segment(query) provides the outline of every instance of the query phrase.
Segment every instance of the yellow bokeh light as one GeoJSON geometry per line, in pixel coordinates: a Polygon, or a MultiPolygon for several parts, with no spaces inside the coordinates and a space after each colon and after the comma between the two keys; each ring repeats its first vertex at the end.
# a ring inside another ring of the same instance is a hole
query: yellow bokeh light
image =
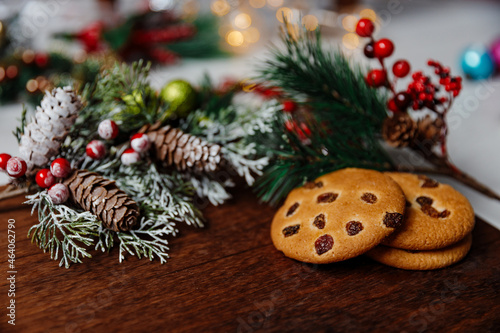
{"type": "Polygon", "coordinates": [[[350,32],[354,32],[355,31],[358,20],[355,16],[351,15],[346,15],[342,20],[342,25],[345,30],[350,32]]]}
{"type": "Polygon", "coordinates": [[[211,9],[214,14],[218,16],[223,16],[227,14],[228,14],[231,8],[227,1],[223,0],[215,0],[217,1],[213,1],[211,5],[211,9]]]}
{"type": "Polygon", "coordinates": [[[250,43],[256,43],[260,38],[260,33],[258,29],[254,27],[252,27],[247,30],[243,32],[243,33],[245,40],[246,41],[250,43]]]}
{"type": "Polygon", "coordinates": [[[310,31],[314,31],[318,26],[319,21],[318,20],[316,16],[312,15],[307,15],[302,18],[302,23],[306,29],[310,31]]]}
{"type": "Polygon", "coordinates": [[[239,31],[234,30],[230,32],[229,32],[226,37],[226,40],[229,45],[237,47],[242,45],[244,41],[244,37],[242,33],[239,31]]]}
{"type": "Polygon", "coordinates": [[[365,18],[369,19],[374,22],[376,21],[377,17],[377,16],[374,10],[368,8],[366,9],[361,10],[360,14],[360,18],[365,18]]]}
{"type": "Polygon", "coordinates": [[[0,34],[2,32],[3,28],[3,24],[0,20],[0,34]]]}
{"type": "Polygon", "coordinates": [[[234,22],[235,26],[241,29],[245,29],[249,27],[250,26],[252,21],[250,16],[249,15],[244,13],[240,13],[235,17],[234,22]]]}
{"type": "Polygon", "coordinates": [[[26,84],[26,88],[29,92],[33,93],[34,92],[38,89],[38,82],[36,80],[32,79],[30,79],[26,84]]]}
{"type": "Polygon", "coordinates": [[[276,18],[277,18],[279,22],[283,23],[284,21],[283,19],[285,18],[287,22],[291,22],[291,21],[293,17],[293,13],[291,9],[287,7],[281,7],[283,8],[279,8],[276,13],[276,18]]]}
{"type": "Polygon", "coordinates": [[[254,8],[261,8],[265,6],[266,2],[266,0],[249,0],[249,4],[254,8]]]}
{"type": "Polygon", "coordinates": [[[352,50],[357,48],[359,44],[359,40],[358,36],[354,33],[348,33],[343,36],[342,41],[343,45],[348,49],[352,50]]]}
{"type": "Polygon", "coordinates": [[[184,4],[182,8],[182,17],[189,20],[192,19],[196,18],[197,15],[200,9],[200,6],[198,2],[193,0],[190,0],[185,3],[184,4]]]}
{"type": "Polygon", "coordinates": [[[278,7],[282,6],[284,1],[282,0],[267,0],[268,4],[273,7],[278,7]]]}

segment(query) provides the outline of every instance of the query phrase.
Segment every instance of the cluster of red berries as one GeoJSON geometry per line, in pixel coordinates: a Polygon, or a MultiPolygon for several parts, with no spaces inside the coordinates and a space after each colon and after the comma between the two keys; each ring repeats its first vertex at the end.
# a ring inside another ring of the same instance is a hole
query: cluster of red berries
{"type": "MultiPolygon", "coordinates": [[[[132,136],[130,140],[131,148],[126,149],[121,156],[121,161],[124,165],[128,165],[139,162],[141,158],[140,154],[148,150],[150,145],[149,137],[145,134],[139,133],[132,136]]],[[[119,134],[119,126],[112,120],[107,119],[101,122],[98,127],[98,133],[101,138],[105,140],[111,140],[116,138],[119,134]]],[[[100,140],[91,140],[86,147],[86,153],[88,157],[95,160],[99,160],[104,158],[106,154],[106,147],[104,142],[100,140]]]]}
{"type": "Polygon", "coordinates": [[[406,91],[396,92],[394,88],[395,82],[397,78],[404,78],[410,73],[411,67],[407,60],[399,60],[394,63],[392,67],[392,72],[395,78],[392,84],[388,79],[387,71],[384,63],[384,59],[392,55],[394,49],[394,45],[392,41],[388,39],[382,39],[375,41],[372,36],[374,29],[374,23],[368,19],[359,19],[356,29],[357,34],[361,37],[367,37],[371,40],[364,46],[364,53],[367,58],[377,58],[382,65],[382,69],[373,69],[367,74],[366,83],[372,87],[387,87],[392,91],[394,96],[389,101],[387,106],[390,111],[397,112],[405,111],[410,105],[415,111],[425,107],[436,112],[436,106],[444,103],[457,96],[461,89],[461,77],[450,77],[450,68],[442,66],[438,61],[429,60],[428,65],[434,67],[434,73],[440,77],[439,83],[451,95],[448,97],[437,97],[436,94],[440,89],[437,85],[433,84],[429,76],[425,76],[421,71],[415,72],[411,75],[413,80],[408,86],[406,91]]]}
{"type": "MultiPolygon", "coordinates": [[[[65,202],[69,196],[69,192],[65,184],[57,183],[57,179],[64,179],[71,173],[71,166],[68,160],[64,158],[57,158],[51,163],[50,168],[45,168],[38,171],[35,178],[37,184],[42,188],[49,188],[48,193],[54,204],[60,204],[65,202]]],[[[14,178],[21,178],[26,174],[27,168],[27,164],[21,157],[12,157],[8,154],[4,153],[0,155],[0,170],[6,171],[8,175],[14,178]]]]}
{"type": "Polygon", "coordinates": [[[27,170],[27,165],[23,158],[17,157],[10,157],[12,156],[3,152],[0,156],[0,170],[5,172],[11,177],[16,178],[20,178],[24,176],[27,170]]]}

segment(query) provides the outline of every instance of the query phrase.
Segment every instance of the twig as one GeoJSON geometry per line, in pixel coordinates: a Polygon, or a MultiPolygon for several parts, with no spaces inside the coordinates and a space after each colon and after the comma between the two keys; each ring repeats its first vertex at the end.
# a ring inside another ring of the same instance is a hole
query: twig
{"type": "Polygon", "coordinates": [[[472,177],[467,174],[463,172],[458,170],[454,170],[451,166],[446,165],[444,166],[439,166],[435,168],[408,167],[400,166],[397,167],[397,171],[419,173],[425,173],[442,175],[450,177],[455,179],[465,185],[466,185],[490,198],[500,201],[500,196],[484,185],[472,177]]]}
{"type": "Polygon", "coordinates": [[[0,193],[0,201],[3,200],[11,198],[20,195],[29,193],[28,192],[28,188],[19,188],[13,185],[9,185],[1,192],[0,193]]]}

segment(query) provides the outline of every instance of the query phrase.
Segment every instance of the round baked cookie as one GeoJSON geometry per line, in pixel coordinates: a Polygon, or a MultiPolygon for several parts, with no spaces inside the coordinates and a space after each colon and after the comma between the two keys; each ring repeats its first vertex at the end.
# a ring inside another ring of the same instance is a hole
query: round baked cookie
{"type": "Polygon", "coordinates": [[[444,248],[459,241],[472,231],[475,221],[474,211],[468,200],[460,193],[448,185],[439,183],[425,176],[406,173],[386,173],[400,185],[406,196],[407,204],[403,226],[381,243],[391,247],[410,250],[431,250],[444,248]]]}
{"type": "Polygon", "coordinates": [[[374,260],[389,266],[409,270],[429,270],[441,268],[451,265],[463,259],[470,250],[472,242],[472,237],[470,233],[462,240],[443,249],[422,251],[405,250],[388,247],[389,246],[379,245],[365,254],[374,260]]]}
{"type": "Polygon", "coordinates": [[[277,212],[273,220],[271,228],[271,236],[275,247],[289,257],[300,261],[312,263],[329,263],[349,259],[364,253],[380,243],[383,239],[394,231],[402,223],[405,206],[405,197],[400,187],[389,177],[377,171],[352,168],[347,168],[322,176],[315,180],[291,191],[284,204],[277,212]]]}

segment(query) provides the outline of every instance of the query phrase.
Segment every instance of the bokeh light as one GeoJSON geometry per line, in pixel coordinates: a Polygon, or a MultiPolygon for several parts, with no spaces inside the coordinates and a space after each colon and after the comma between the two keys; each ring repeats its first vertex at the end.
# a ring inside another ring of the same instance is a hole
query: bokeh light
{"type": "Polygon", "coordinates": [[[309,14],[310,15],[305,15],[302,19],[302,23],[306,29],[310,31],[314,31],[318,26],[319,22],[317,17],[309,14]]]}
{"type": "Polygon", "coordinates": [[[5,78],[6,74],[5,69],[2,67],[0,67],[0,81],[1,81],[5,78]]]}
{"type": "Polygon", "coordinates": [[[359,44],[359,40],[358,36],[354,33],[348,33],[344,35],[342,39],[343,46],[347,48],[348,49],[352,50],[357,48],[359,44]]]}
{"type": "Polygon", "coordinates": [[[11,79],[16,77],[18,73],[18,69],[17,66],[13,65],[11,65],[7,67],[6,72],[6,76],[11,79]]]}
{"type": "Polygon", "coordinates": [[[374,10],[367,8],[362,10],[361,10],[360,14],[360,18],[365,18],[369,19],[374,22],[376,21],[377,17],[377,16],[374,10]]]}
{"type": "Polygon", "coordinates": [[[233,30],[227,34],[226,39],[227,43],[232,46],[237,47],[242,45],[244,41],[244,37],[242,33],[239,31],[233,30]]]}
{"type": "Polygon", "coordinates": [[[291,22],[293,17],[293,13],[291,9],[287,7],[280,7],[276,12],[276,18],[277,18],[279,22],[283,23],[285,18],[287,22],[291,22]]]}
{"type": "Polygon", "coordinates": [[[345,30],[350,32],[354,32],[355,31],[358,20],[355,16],[351,15],[346,15],[342,20],[342,25],[345,30]]]}
{"type": "Polygon", "coordinates": [[[256,43],[260,38],[260,33],[258,29],[254,27],[250,27],[250,28],[244,31],[243,30],[244,40],[250,43],[256,43]]]}
{"type": "Polygon", "coordinates": [[[224,0],[215,0],[217,1],[213,1],[211,5],[211,9],[214,14],[218,16],[223,16],[229,13],[229,12],[231,8],[228,2],[224,0]]]}
{"type": "Polygon", "coordinates": [[[249,0],[249,4],[254,8],[261,8],[265,6],[266,2],[266,0],[249,0]]]}
{"type": "Polygon", "coordinates": [[[282,0],[267,0],[268,4],[273,7],[278,7],[282,6],[284,1],[282,0]]]}
{"type": "Polygon", "coordinates": [[[245,29],[249,27],[250,26],[252,21],[250,16],[249,15],[244,13],[240,13],[235,17],[234,22],[235,26],[241,29],[245,29]]]}
{"type": "Polygon", "coordinates": [[[35,92],[38,88],[38,82],[36,80],[32,79],[30,79],[26,84],[26,90],[27,90],[31,93],[35,92]]]}

